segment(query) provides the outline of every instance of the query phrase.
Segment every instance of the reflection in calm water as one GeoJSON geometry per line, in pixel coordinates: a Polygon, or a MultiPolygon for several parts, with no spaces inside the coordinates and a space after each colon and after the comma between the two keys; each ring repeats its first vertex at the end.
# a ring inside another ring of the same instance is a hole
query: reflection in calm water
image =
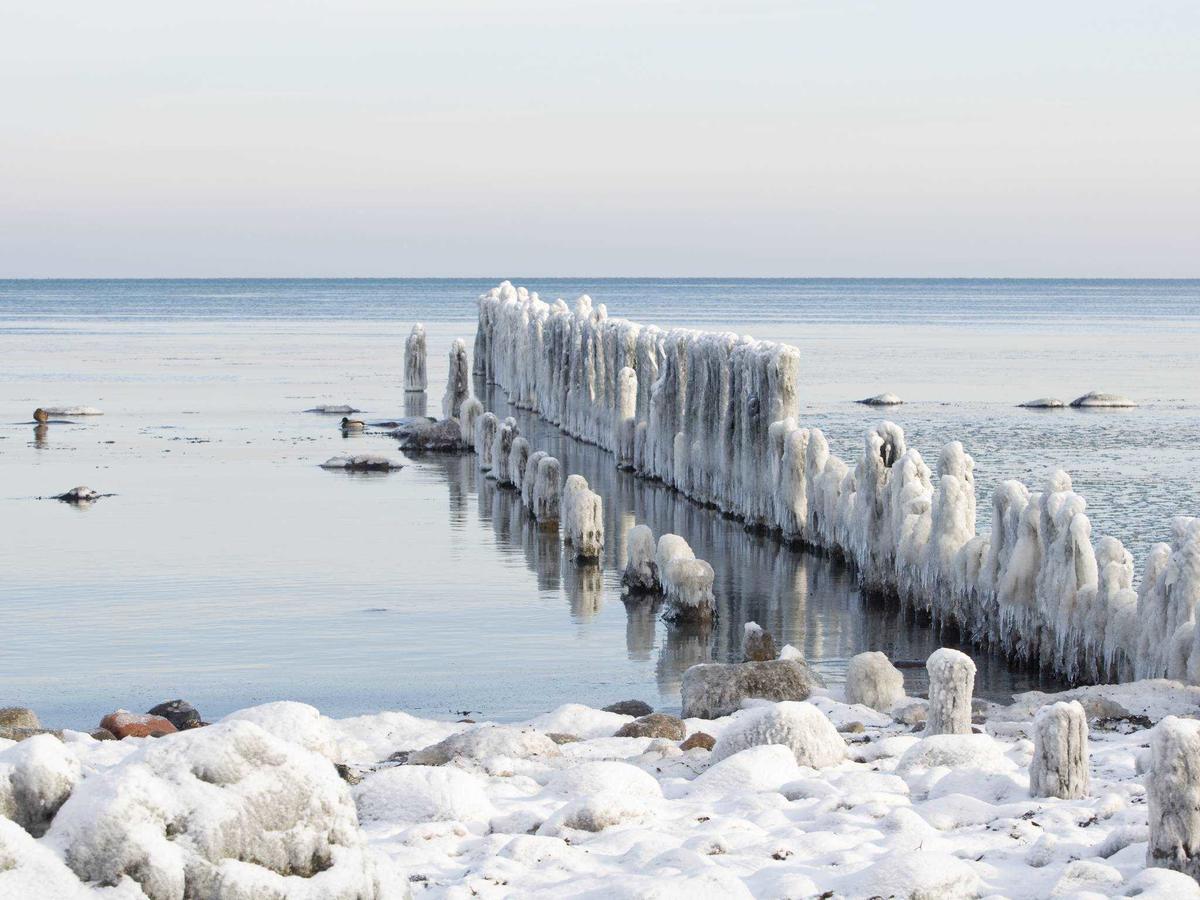
{"type": "MultiPolygon", "coordinates": [[[[659,483],[640,479],[615,467],[611,455],[569,437],[530,413],[510,407],[500,392],[476,384],[488,406],[502,418],[511,414],[534,449],[544,449],[562,461],[564,474],[580,473],[604,499],[606,544],[600,564],[577,562],[555,531],[546,531],[526,514],[516,489],[500,486],[478,470],[476,456],[420,456],[419,464],[437,470],[446,481],[453,516],[473,490],[478,520],[492,531],[499,548],[509,548],[536,577],[540,591],[562,591],[571,621],[585,626],[609,603],[625,609],[625,650],[630,661],[653,661],[659,695],[677,698],[683,671],[700,662],[741,660],[745,622],[756,621],[780,643],[796,645],[831,684],[841,682],[848,658],[865,650],[881,650],[897,661],[915,663],[904,671],[909,692],[925,691],[923,661],[937,646],[959,646],[956,633],[938,633],[927,623],[904,620],[896,607],[860,594],[852,571],[839,562],[785,545],[773,536],[751,533],[738,522],[688,500],[659,483]],[[625,557],[625,536],[632,525],[645,523],[658,535],[671,531],[686,537],[698,556],[713,564],[719,615],[713,624],[669,625],[660,620],[661,603],[652,599],[622,599],[619,580],[625,557]]],[[[964,646],[977,659],[977,694],[1003,700],[1016,691],[1059,686],[1035,672],[1011,669],[1001,656],[964,646]]]]}

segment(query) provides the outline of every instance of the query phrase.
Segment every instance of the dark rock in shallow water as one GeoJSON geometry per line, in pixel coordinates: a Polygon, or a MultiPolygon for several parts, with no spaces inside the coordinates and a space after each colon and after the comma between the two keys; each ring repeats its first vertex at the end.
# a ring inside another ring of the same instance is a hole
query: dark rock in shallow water
{"type": "Polygon", "coordinates": [[[682,741],[686,735],[686,729],[681,719],[677,717],[661,713],[652,713],[625,724],[616,732],[615,737],[634,737],[663,738],[674,741],[682,741]]]}
{"type": "Polygon", "coordinates": [[[178,730],[182,730],[199,727],[203,724],[200,714],[190,703],[181,699],[176,699],[158,704],[148,711],[148,715],[157,716],[167,719],[178,730]]]}
{"type": "Polygon", "coordinates": [[[871,406],[889,406],[900,405],[904,402],[895,394],[888,392],[855,401],[860,404],[871,406]]]}
{"type": "Polygon", "coordinates": [[[603,708],[603,711],[623,715],[632,716],[636,718],[646,716],[653,712],[653,708],[648,704],[640,700],[624,700],[612,704],[603,708]]]}
{"type": "Polygon", "coordinates": [[[815,687],[825,687],[820,676],[801,660],[776,660],[735,664],[711,663],[695,665],[685,671],[682,682],[682,716],[712,719],[727,715],[739,709],[744,700],[754,698],[774,701],[795,700],[807,700],[815,687]]]}
{"type": "Polygon", "coordinates": [[[77,486],[62,494],[52,496],[51,499],[57,500],[70,503],[89,503],[94,501],[103,497],[112,496],[108,494],[101,494],[86,486],[77,486]]]}
{"type": "Polygon", "coordinates": [[[402,426],[391,433],[400,440],[400,449],[405,451],[464,452],[459,422],[453,419],[438,421],[427,420],[422,424],[402,426]]]}

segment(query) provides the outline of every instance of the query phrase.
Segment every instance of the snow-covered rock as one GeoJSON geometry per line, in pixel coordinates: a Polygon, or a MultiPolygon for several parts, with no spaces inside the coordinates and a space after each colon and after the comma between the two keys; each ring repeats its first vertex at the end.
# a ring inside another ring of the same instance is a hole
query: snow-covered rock
{"type": "Polygon", "coordinates": [[[391,471],[403,468],[403,464],[398,461],[384,455],[376,454],[356,454],[352,455],[341,455],[332,457],[321,464],[321,468],[351,471],[391,471]]]}
{"type": "Polygon", "coordinates": [[[1137,403],[1121,395],[1097,391],[1092,391],[1071,401],[1070,406],[1076,408],[1125,408],[1136,407],[1137,403]]]}
{"type": "Polygon", "coordinates": [[[466,772],[450,767],[436,767],[420,765],[404,765],[390,767],[368,774],[353,792],[360,820],[365,824],[395,824],[449,821],[466,823],[484,830],[495,811],[480,781],[466,772]]]}
{"type": "Polygon", "coordinates": [[[221,722],[251,722],[277,738],[300,746],[318,754],[335,763],[344,761],[344,753],[333,721],[323,715],[313,706],[293,701],[277,701],[238,710],[224,717],[221,722]]]}
{"type": "Polygon", "coordinates": [[[723,731],[712,751],[712,760],[719,761],[752,746],[775,744],[789,747],[799,765],[820,768],[838,764],[845,758],[846,746],[844,740],[826,716],[812,704],[799,702],[781,702],[745,712],[723,731]]]}
{"type": "Polygon", "coordinates": [[[1063,408],[1067,405],[1064,400],[1048,397],[1028,400],[1017,405],[1022,408],[1046,409],[1063,408]]]}
{"type": "Polygon", "coordinates": [[[865,405],[872,406],[890,406],[901,405],[904,401],[895,394],[888,392],[884,392],[855,402],[865,405]]]}
{"type": "Polygon", "coordinates": [[[884,652],[868,651],[852,657],[847,666],[845,693],[847,702],[862,704],[880,712],[888,712],[905,697],[903,674],[890,661],[884,652]]]}
{"type": "Polygon", "coordinates": [[[81,764],[57,737],[47,734],[33,736],[0,751],[0,816],[11,819],[35,837],[42,835],[59,809],[82,778],[81,764]]]}
{"type": "Polygon", "coordinates": [[[543,733],[529,729],[520,729],[507,726],[482,725],[451,736],[433,745],[411,753],[407,761],[409,765],[439,766],[458,759],[480,762],[497,757],[509,759],[526,759],[534,757],[554,758],[560,755],[559,747],[543,733]]]}
{"type": "Polygon", "coordinates": [[[693,666],[685,671],[682,681],[682,714],[684,718],[714,719],[739,710],[744,701],[751,698],[775,701],[806,701],[816,688],[825,686],[823,680],[801,660],[780,660],[729,664],[707,663],[693,666]]]}

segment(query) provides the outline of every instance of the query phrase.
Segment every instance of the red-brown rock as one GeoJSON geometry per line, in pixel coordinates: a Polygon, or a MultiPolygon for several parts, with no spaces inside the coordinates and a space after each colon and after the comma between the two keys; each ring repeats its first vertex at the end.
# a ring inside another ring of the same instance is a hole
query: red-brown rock
{"type": "Polygon", "coordinates": [[[166,718],[154,715],[134,713],[127,710],[120,709],[102,718],[100,727],[109,731],[118,739],[129,737],[145,737],[177,732],[175,726],[166,718]]]}

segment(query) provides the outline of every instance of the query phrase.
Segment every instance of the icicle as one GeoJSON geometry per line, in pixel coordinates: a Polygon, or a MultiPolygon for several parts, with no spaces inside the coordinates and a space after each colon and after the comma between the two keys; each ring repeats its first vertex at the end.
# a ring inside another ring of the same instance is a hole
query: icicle
{"type": "Polygon", "coordinates": [[[1077,700],[1044,706],[1036,714],[1033,726],[1034,750],[1029,770],[1031,796],[1064,799],[1082,799],[1089,794],[1088,728],[1085,710],[1077,700]]]}
{"type": "Polygon", "coordinates": [[[405,389],[409,392],[425,391],[427,389],[426,340],[425,327],[418,322],[413,327],[406,341],[404,358],[405,370],[405,389]]]}

